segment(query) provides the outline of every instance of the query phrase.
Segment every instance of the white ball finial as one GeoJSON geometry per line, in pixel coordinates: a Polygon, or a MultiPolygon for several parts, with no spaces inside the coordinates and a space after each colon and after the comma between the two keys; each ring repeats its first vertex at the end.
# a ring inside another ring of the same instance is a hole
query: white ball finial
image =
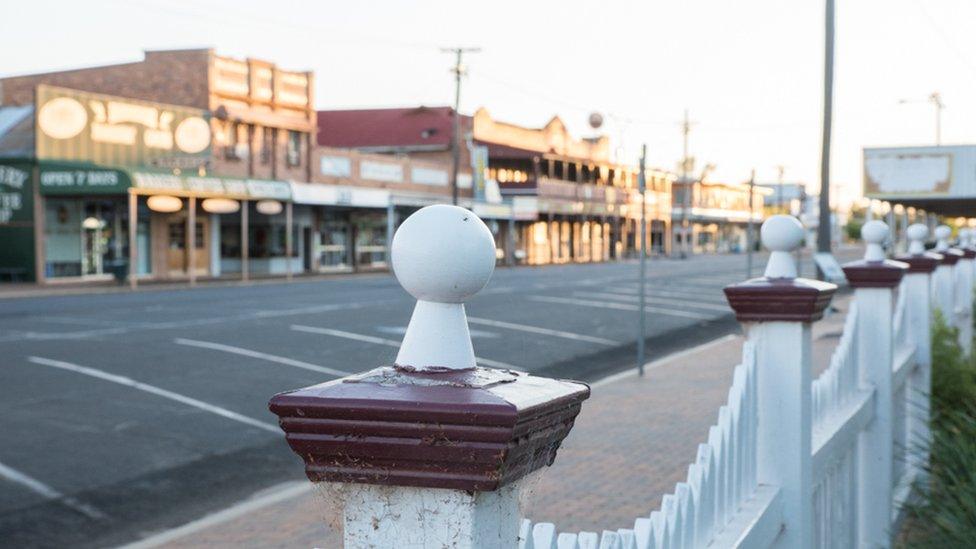
{"type": "Polygon", "coordinates": [[[924,243],[929,233],[928,227],[925,224],[917,223],[907,227],[906,233],[909,243],[908,253],[914,255],[921,255],[925,250],[924,243]]]}
{"type": "Polygon", "coordinates": [[[775,215],[766,220],[761,227],[761,238],[763,245],[772,252],[764,274],[767,278],[797,278],[796,265],[790,253],[800,247],[804,240],[804,229],[799,220],[792,216],[786,215],[775,215]]]}
{"type": "Polygon", "coordinates": [[[948,226],[943,224],[935,228],[935,236],[937,240],[936,250],[941,252],[949,249],[949,239],[951,235],[951,228],[948,226]]]}
{"type": "Polygon", "coordinates": [[[400,284],[418,300],[396,359],[396,366],[420,370],[441,369],[452,370],[474,368],[476,364],[463,304],[465,300],[485,287],[495,266],[495,244],[490,229],[473,213],[460,207],[448,205],[435,205],[422,208],[404,221],[395,234],[392,245],[392,268],[400,284]]]}
{"type": "Polygon", "coordinates": [[[864,259],[867,261],[882,261],[886,258],[882,244],[887,240],[889,232],[889,228],[887,224],[879,220],[873,220],[864,224],[861,229],[861,237],[866,243],[866,250],[864,259]]]}
{"type": "Polygon", "coordinates": [[[494,239],[489,229],[482,220],[469,210],[452,205],[435,205],[422,208],[404,221],[394,235],[392,246],[392,268],[399,282],[409,293],[419,300],[443,303],[461,303],[484,288],[492,275],[496,260],[494,239]]]}

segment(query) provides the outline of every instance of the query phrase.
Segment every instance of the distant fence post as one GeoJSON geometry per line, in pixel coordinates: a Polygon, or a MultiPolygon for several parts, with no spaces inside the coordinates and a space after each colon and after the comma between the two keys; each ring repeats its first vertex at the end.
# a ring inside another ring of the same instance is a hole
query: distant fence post
{"type": "Polygon", "coordinates": [[[345,548],[437,548],[502,549],[518,547],[521,523],[519,500],[526,476],[551,464],[561,443],[570,430],[589,389],[583,384],[538,377],[505,369],[477,368],[462,302],[486,286],[495,264],[495,243],[487,226],[472,212],[455,206],[437,205],[421,209],[403,222],[392,239],[392,267],[401,285],[418,300],[394,365],[272,397],[269,408],[278,416],[290,447],[304,460],[307,477],[313,482],[328,483],[343,509],[343,536],[345,548]]]}
{"type": "Polygon", "coordinates": [[[797,219],[784,215],[777,215],[766,220],[761,229],[762,242],[771,252],[764,276],[725,288],[726,296],[738,319],[746,325],[748,339],[755,345],[757,364],[757,479],[759,484],[779,486],[782,492],[784,529],[774,545],[778,548],[805,549],[813,546],[812,468],[811,361],[811,323],[821,318],[837,288],[834,284],[798,278],[796,265],[791,253],[804,241],[804,229],[797,219]]]}
{"type": "Polygon", "coordinates": [[[955,267],[962,254],[951,248],[948,240],[951,235],[951,229],[945,225],[939,225],[934,232],[937,242],[935,251],[943,256],[934,274],[933,289],[935,300],[935,306],[941,311],[945,321],[950,326],[956,326],[956,300],[954,295],[956,290],[955,277],[955,267]]]}
{"type": "Polygon", "coordinates": [[[907,428],[908,454],[911,465],[921,472],[928,463],[929,428],[932,360],[931,349],[932,274],[943,258],[940,254],[925,251],[924,242],[929,233],[928,226],[919,223],[911,225],[906,232],[909,243],[907,254],[896,259],[909,265],[903,288],[906,293],[905,312],[909,336],[916,349],[915,359],[919,366],[909,379],[908,395],[909,403],[907,428]]]}
{"type": "Polygon", "coordinates": [[[955,278],[955,293],[957,301],[957,325],[960,331],[959,339],[964,351],[968,354],[972,352],[973,332],[973,280],[976,261],[976,251],[968,246],[969,234],[969,229],[963,227],[959,232],[959,241],[956,249],[961,255],[956,267],[955,278]]]}
{"type": "Polygon", "coordinates": [[[894,432],[893,373],[894,343],[893,338],[894,292],[908,268],[907,264],[885,259],[885,253],[882,246],[889,234],[888,225],[876,219],[863,225],[861,235],[867,246],[864,260],[844,264],[844,271],[849,284],[855,291],[855,300],[858,312],[856,349],[858,377],[861,384],[875,388],[875,417],[859,435],[857,466],[858,483],[857,518],[860,547],[890,547],[893,484],[894,432]]]}

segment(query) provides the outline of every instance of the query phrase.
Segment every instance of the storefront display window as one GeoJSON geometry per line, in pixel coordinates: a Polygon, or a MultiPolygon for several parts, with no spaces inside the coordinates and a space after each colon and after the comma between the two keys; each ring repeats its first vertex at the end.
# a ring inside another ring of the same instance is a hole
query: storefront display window
{"type": "Polygon", "coordinates": [[[108,200],[65,199],[50,198],[45,203],[45,275],[50,278],[79,277],[94,277],[110,275],[127,261],[128,248],[127,235],[127,215],[121,202],[108,200]]]}
{"type": "Polygon", "coordinates": [[[356,262],[358,268],[378,268],[385,267],[387,250],[386,243],[386,214],[379,212],[355,212],[353,216],[355,231],[356,262]]]}

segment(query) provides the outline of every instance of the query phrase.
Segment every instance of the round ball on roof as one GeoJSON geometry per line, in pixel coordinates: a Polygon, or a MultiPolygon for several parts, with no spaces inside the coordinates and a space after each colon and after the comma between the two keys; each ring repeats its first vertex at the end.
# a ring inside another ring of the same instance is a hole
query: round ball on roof
{"type": "Polygon", "coordinates": [[[935,237],[940,240],[944,240],[948,239],[951,235],[951,228],[947,225],[939,225],[935,230],[935,237]]]}
{"type": "Polygon", "coordinates": [[[471,211],[453,205],[435,205],[422,208],[406,219],[395,233],[392,245],[392,266],[399,283],[412,295],[419,300],[444,303],[461,303],[482,289],[487,283],[493,271],[496,259],[494,238],[485,223],[471,211]]]}

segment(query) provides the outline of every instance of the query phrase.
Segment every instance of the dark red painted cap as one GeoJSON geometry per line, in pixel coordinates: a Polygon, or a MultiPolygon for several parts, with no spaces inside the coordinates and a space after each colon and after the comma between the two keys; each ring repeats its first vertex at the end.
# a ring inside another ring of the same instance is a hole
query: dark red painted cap
{"type": "Polygon", "coordinates": [[[397,367],[382,367],[366,373],[274,396],[268,406],[277,416],[291,448],[304,460],[309,480],[486,491],[495,490],[553,462],[559,446],[572,427],[590,388],[583,384],[533,376],[521,372],[479,368],[460,370],[413,371],[397,367]]]}
{"type": "Polygon", "coordinates": [[[947,265],[955,265],[963,256],[962,251],[956,248],[950,248],[939,252],[942,256],[942,264],[947,265]]]}
{"type": "Polygon", "coordinates": [[[907,263],[885,259],[880,261],[871,261],[861,260],[844,264],[843,269],[849,285],[854,288],[889,288],[897,286],[910,267],[907,263]]]}
{"type": "Polygon", "coordinates": [[[976,258],[976,249],[968,248],[960,248],[960,250],[963,254],[963,257],[967,259],[972,259],[976,258]]]}
{"type": "Polygon", "coordinates": [[[796,278],[770,278],[762,277],[726,287],[724,291],[728,301],[739,321],[789,321],[810,322],[821,319],[837,288],[834,284],[815,280],[796,278]]]}
{"type": "Polygon", "coordinates": [[[934,252],[925,252],[917,255],[907,255],[896,258],[899,261],[907,264],[909,273],[932,273],[942,261],[942,255],[934,252]]]}

